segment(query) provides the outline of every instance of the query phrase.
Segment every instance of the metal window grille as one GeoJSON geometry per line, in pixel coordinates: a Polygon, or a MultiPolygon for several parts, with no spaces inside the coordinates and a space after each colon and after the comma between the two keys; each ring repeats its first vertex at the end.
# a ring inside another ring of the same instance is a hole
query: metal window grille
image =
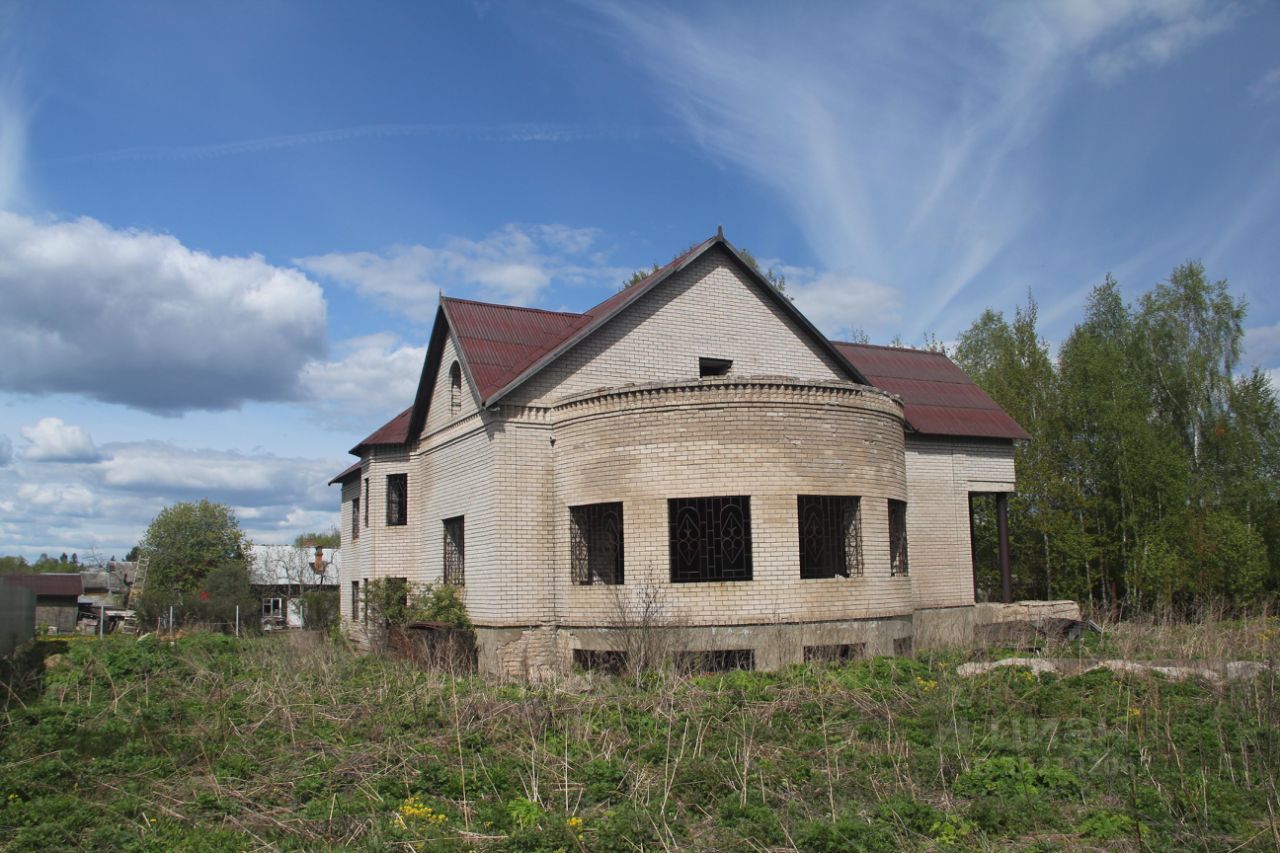
{"type": "Polygon", "coordinates": [[[464,562],[465,564],[464,517],[461,516],[443,520],[444,538],[444,562],[443,579],[445,584],[462,586],[465,582],[464,562]]]}
{"type": "Polygon", "coordinates": [[[889,504],[890,560],[891,576],[908,575],[908,548],[906,518],[906,512],[907,506],[905,502],[890,499],[889,504]]]}
{"type": "Polygon", "coordinates": [[[856,497],[838,496],[801,496],[797,497],[800,564],[801,578],[861,577],[863,570],[860,524],[860,499],[856,497]]]}
{"type": "Polygon", "coordinates": [[[407,473],[387,475],[386,494],[386,525],[391,526],[407,525],[407,473]]]}
{"type": "Polygon", "coordinates": [[[752,580],[752,566],[750,498],[746,496],[683,498],[669,499],[669,542],[671,582],[746,581],[752,580]]]}
{"type": "Polygon", "coordinates": [[[578,584],[587,585],[596,583],[614,585],[623,584],[624,572],[623,503],[617,502],[570,507],[571,524],[570,529],[571,557],[573,581],[578,584]]]}
{"type": "Polygon", "coordinates": [[[352,502],[352,534],[351,538],[354,540],[359,538],[360,532],[360,497],[355,497],[352,502]]]}
{"type": "Polygon", "coordinates": [[[369,478],[365,477],[363,481],[363,524],[365,528],[369,527],[370,490],[369,478]]]}
{"type": "Polygon", "coordinates": [[[358,619],[360,614],[360,586],[359,581],[350,581],[350,588],[351,597],[350,608],[350,618],[354,621],[358,619]]]}

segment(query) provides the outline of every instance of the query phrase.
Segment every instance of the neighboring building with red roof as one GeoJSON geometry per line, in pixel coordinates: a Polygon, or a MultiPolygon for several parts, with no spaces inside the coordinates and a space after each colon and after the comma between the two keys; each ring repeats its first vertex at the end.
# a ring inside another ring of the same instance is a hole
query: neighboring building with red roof
{"type": "Polygon", "coordinates": [[[360,460],[332,480],[342,485],[343,615],[354,635],[364,631],[363,584],[380,577],[462,585],[485,672],[536,678],[571,665],[615,662],[630,649],[628,635],[637,623],[663,628],[667,647],[691,665],[773,668],[804,659],[890,653],[970,631],[975,597],[969,506],[971,495],[997,493],[1001,507],[1014,486],[1013,443],[1030,437],[953,363],[940,353],[829,341],[719,233],[585,313],[558,312],[441,298],[414,404],[351,449],[360,460]]]}

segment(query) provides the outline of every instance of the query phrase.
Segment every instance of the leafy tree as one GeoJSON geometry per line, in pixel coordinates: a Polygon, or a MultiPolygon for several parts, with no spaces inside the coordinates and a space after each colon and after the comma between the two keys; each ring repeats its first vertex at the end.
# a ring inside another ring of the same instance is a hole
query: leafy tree
{"type": "Polygon", "coordinates": [[[295,537],[294,547],[321,547],[327,549],[340,548],[340,532],[336,526],[324,532],[312,532],[302,533],[295,537]]]}
{"type": "MultiPolygon", "coordinates": [[[[140,542],[141,554],[150,560],[142,601],[137,604],[150,615],[172,604],[191,604],[201,590],[210,595],[210,590],[202,586],[212,570],[233,567],[235,572],[242,573],[246,589],[248,582],[247,556],[250,543],[240,528],[234,512],[229,507],[202,499],[199,503],[178,503],[163,509],[151,523],[140,542]]],[[[230,570],[218,573],[219,589],[230,589],[230,570]]]]}
{"type": "Polygon", "coordinates": [[[0,574],[24,574],[31,572],[31,567],[23,556],[0,556],[0,574]]]}

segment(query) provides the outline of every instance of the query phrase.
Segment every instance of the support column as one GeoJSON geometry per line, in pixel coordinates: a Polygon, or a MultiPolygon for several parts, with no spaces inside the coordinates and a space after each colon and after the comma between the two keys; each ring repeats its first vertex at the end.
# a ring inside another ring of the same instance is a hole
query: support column
{"type": "Polygon", "coordinates": [[[968,514],[969,530],[971,549],[971,558],[973,577],[973,593],[974,601],[977,602],[978,582],[978,576],[979,572],[977,558],[977,552],[974,519],[974,493],[970,492],[968,495],[968,514]]]}
{"type": "Polygon", "coordinates": [[[997,522],[999,546],[999,563],[1001,578],[1003,603],[1012,603],[1012,584],[1007,512],[1008,494],[1002,492],[996,495],[997,522]]]}

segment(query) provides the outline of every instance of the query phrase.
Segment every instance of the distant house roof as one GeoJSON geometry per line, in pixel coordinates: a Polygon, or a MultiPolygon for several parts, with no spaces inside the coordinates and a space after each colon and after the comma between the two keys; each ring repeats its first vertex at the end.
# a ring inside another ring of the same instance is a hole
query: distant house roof
{"type": "Polygon", "coordinates": [[[905,416],[912,429],[921,434],[1016,440],[1030,440],[1030,435],[974,382],[968,375],[944,354],[924,350],[837,342],[836,346],[876,387],[897,395],[903,400],[905,416]]]}
{"type": "Polygon", "coordinates": [[[254,544],[250,552],[250,571],[252,584],[267,586],[284,586],[301,584],[310,587],[319,586],[336,588],[339,584],[341,565],[341,549],[322,549],[322,563],[326,566],[323,574],[316,573],[313,568],[315,549],[290,545],[268,545],[254,544]]]}
{"type": "Polygon", "coordinates": [[[30,589],[39,597],[69,597],[77,599],[83,592],[82,576],[78,573],[54,573],[8,574],[3,576],[6,582],[30,589]]]}

